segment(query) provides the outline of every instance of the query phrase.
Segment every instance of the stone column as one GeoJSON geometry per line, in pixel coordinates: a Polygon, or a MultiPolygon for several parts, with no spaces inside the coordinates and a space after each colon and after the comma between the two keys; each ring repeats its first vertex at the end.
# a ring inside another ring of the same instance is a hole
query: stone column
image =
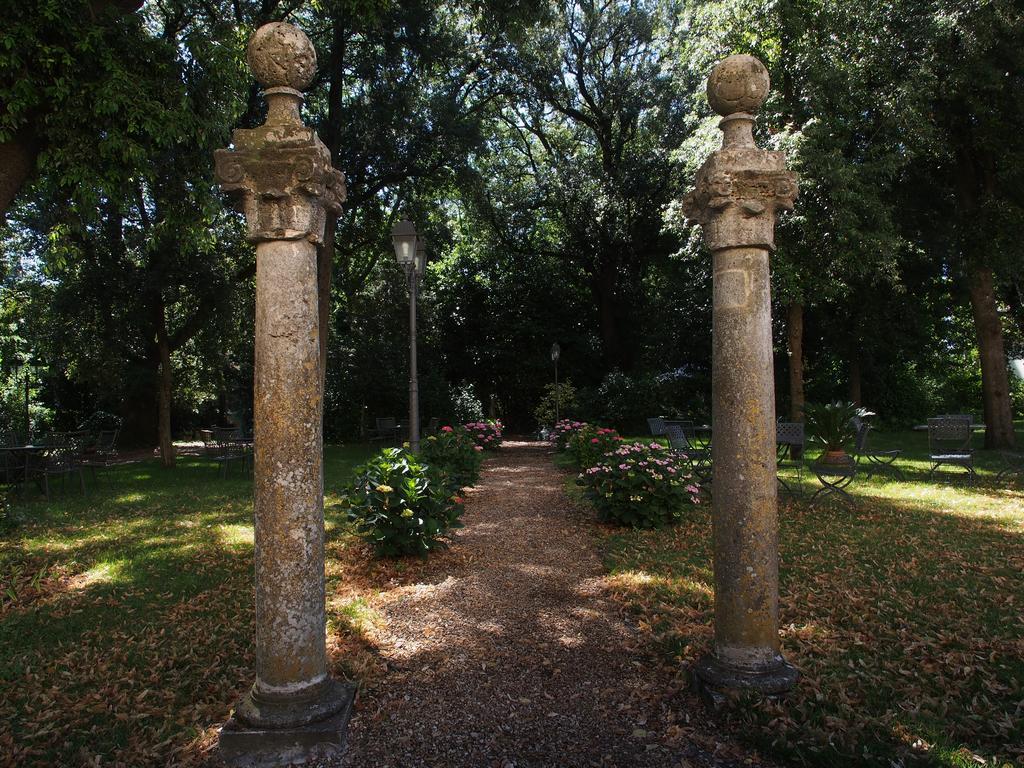
{"type": "Polygon", "coordinates": [[[768,72],[761,62],[749,55],[736,55],[721,61],[708,79],[707,92],[712,108],[722,116],[723,148],[712,155],[697,174],[696,189],[683,200],[687,217],[702,225],[706,242],[713,255],[713,521],[715,600],[715,638],[713,652],[698,662],[695,672],[699,687],[714,700],[725,689],[753,689],[769,695],[785,692],[795,684],[798,672],[781,657],[778,636],[778,539],[775,420],[770,299],[769,255],[774,249],[774,226],[778,210],[792,208],[797,192],[797,175],[785,168],[784,153],[761,150],[755,145],[752,132],[755,113],[763,103],[769,88],[768,72]]]}
{"type": "Polygon", "coordinates": [[[323,237],[326,216],[337,216],[345,196],[345,177],[332,166],[329,151],[300,117],[302,94],[316,71],[315,51],[303,32],[287,24],[274,22],[258,29],[248,44],[247,61],[263,87],[268,103],[267,121],[257,129],[233,131],[233,148],[215,152],[216,176],[223,189],[235,197],[246,219],[248,241],[257,244],[254,423],[255,461],[254,499],[255,519],[256,680],[220,734],[220,754],[227,763],[242,766],[272,766],[306,761],[342,749],[353,690],[329,676],[326,654],[322,434],[322,393],[316,247],[323,237]]]}

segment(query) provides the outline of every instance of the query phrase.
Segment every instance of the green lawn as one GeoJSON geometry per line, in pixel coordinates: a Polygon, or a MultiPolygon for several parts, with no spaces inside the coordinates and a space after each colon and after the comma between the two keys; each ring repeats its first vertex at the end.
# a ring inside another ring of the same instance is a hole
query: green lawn
{"type": "MultiPolygon", "coordinates": [[[[780,707],[760,702],[751,715],[725,714],[767,752],[819,766],[896,765],[919,761],[951,766],[1020,762],[1024,740],[1024,491],[1020,482],[993,483],[998,456],[981,455],[982,481],[971,490],[958,478],[926,482],[923,434],[879,435],[878,446],[896,442],[908,450],[906,484],[880,477],[853,485],[854,506],[785,500],[781,506],[783,642],[786,654],[804,673],[799,689],[780,707]]],[[[213,462],[187,457],[171,472],[150,461],[116,469],[84,498],[71,489],[48,505],[37,494],[16,508],[29,522],[0,537],[0,751],[0,764],[31,766],[114,764],[195,766],[215,740],[215,730],[252,678],[251,481],[236,472],[223,480],[213,462]]],[[[607,561],[617,590],[665,653],[689,663],[707,647],[711,633],[710,510],[702,506],[672,530],[636,533],[604,528],[607,561]]],[[[363,682],[379,673],[379,659],[360,644],[360,629],[377,619],[368,606],[373,593],[416,578],[417,563],[374,561],[332,508],[352,466],[370,454],[368,447],[330,448],[327,456],[329,643],[335,672],[363,682]]]]}
{"type": "MultiPolygon", "coordinates": [[[[101,765],[194,765],[213,741],[215,728],[253,679],[251,480],[236,468],[223,480],[213,461],[183,457],[174,471],[162,470],[154,460],[118,468],[89,485],[85,499],[72,484],[49,505],[32,490],[15,511],[28,522],[0,537],[0,724],[0,764],[24,766],[89,766],[97,755],[101,765]]],[[[330,579],[366,559],[363,545],[348,535],[336,512],[328,512],[330,579]]],[[[336,501],[336,489],[347,480],[352,466],[371,454],[366,446],[328,447],[326,467],[327,504],[336,501]]],[[[342,630],[360,617],[359,600],[348,591],[329,605],[331,629],[342,630]]],[[[334,651],[347,633],[338,630],[331,635],[334,651]]]]}
{"type": "MultiPolygon", "coordinates": [[[[943,766],[1024,765],[1024,489],[1021,478],[995,483],[994,474],[1003,466],[998,454],[980,453],[980,481],[974,489],[965,485],[958,469],[929,483],[926,437],[918,432],[872,435],[877,448],[902,446],[907,456],[899,461],[908,482],[877,476],[870,481],[859,479],[850,488],[855,504],[828,501],[814,506],[784,496],[780,506],[781,562],[781,622],[784,653],[803,673],[799,687],[781,706],[759,701],[750,715],[736,711],[722,715],[768,753],[812,766],[840,766],[933,764],[943,766]]],[[[683,523],[668,531],[630,532],[608,529],[605,541],[607,563],[619,593],[668,654],[688,665],[707,649],[711,639],[712,599],[709,507],[696,507],[683,523]]],[[[806,490],[816,487],[814,477],[805,475],[806,490]]]]}

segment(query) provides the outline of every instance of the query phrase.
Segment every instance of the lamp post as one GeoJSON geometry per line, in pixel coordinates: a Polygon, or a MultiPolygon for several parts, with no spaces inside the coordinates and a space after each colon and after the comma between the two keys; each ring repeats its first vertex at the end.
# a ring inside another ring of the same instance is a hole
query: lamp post
{"type": "Polygon", "coordinates": [[[558,363],[560,356],[560,345],[556,342],[551,346],[551,359],[554,364],[554,379],[555,389],[556,411],[556,425],[560,419],[560,393],[558,387],[558,363]]]}
{"type": "Polygon", "coordinates": [[[425,268],[426,256],[426,240],[418,235],[414,225],[407,219],[402,219],[392,227],[392,238],[396,259],[405,269],[410,291],[410,348],[409,411],[409,440],[411,449],[416,452],[419,448],[419,415],[416,328],[417,312],[418,282],[425,268]]]}

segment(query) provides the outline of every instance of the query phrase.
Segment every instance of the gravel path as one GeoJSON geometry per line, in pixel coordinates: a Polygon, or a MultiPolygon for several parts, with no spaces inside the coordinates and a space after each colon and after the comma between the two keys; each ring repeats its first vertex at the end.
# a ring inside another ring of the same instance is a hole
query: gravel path
{"type": "Polygon", "coordinates": [[[344,757],[330,765],[416,768],[527,768],[585,766],[674,767],[762,765],[733,746],[717,743],[692,697],[680,695],[670,671],[643,653],[641,636],[622,619],[619,606],[607,595],[592,522],[569,503],[563,489],[564,475],[554,467],[548,447],[538,443],[508,443],[485,465],[480,485],[468,493],[464,524],[453,542],[466,556],[428,572],[419,582],[383,593],[372,606],[384,617],[371,637],[389,668],[381,683],[361,693],[349,731],[349,747],[344,757]]]}

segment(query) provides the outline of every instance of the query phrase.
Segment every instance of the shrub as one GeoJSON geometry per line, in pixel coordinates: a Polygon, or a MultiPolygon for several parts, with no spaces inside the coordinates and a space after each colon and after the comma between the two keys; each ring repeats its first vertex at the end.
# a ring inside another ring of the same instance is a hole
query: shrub
{"type": "Polygon", "coordinates": [[[584,469],[595,465],[602,456],[616,449],[622,441],[616,430],[587,424],[575,431],[567,441],[567,448],[579,468],[584,469]]]}
{"type": "Polygon", "coordinates": [[[806,403],[804,409],[805,425],[811,441],[821,444],[826,451],[842,451],[852,442],[856,435],[856,430],[853,425],[854,418],[874,415],[873,413],[850,402],[836,401],[822,404],[806,403]]]}
{"type": "Polygon", "coordinates": [[[685,470],[685,460],[658,443],[638,443],[622,444],[579,475],[579,484],[584,487],[587,498],[591,500],[602,520],[636,528],[655,528],[680,519],[687,505],[699,503],[699,489],[685,470]]]}
{"type": "Polygon", "coordinates": [[[589,426],[586,422],[575,421],[566,419],[558,422],[549,435],[548,440],[560,450],[563,450],[567,448],[569,440],[576,431],[589,426]]]}
{"type": "Polygon", "coordinates": [[[442,426],[436,435],[430,436],[420,443],[420,455],[425,462],[446,472],[451,478],[456,487],[460,488],[474,485],[479,477],[483,448],[477,445],[469,433],[461,427],[442,426]]]}
{"type": "Polygon", "coordinates": [[[576,388],[569,379],[557,384],[551,383],[547,384],[544,389],[544,395],[534,411],[534,417],[538,425],[543,426],[557,423],[556,412],[559,416],[563,415],[576,414],[579,408],[576,388]]]}
{"type": "Polygon", "coordinates": [[[502,433],[503,426],[501,420],[480,420],[471,422],[465,424],[464,428],[474,440],[477,445],[487,450],[497,449],[503,440],[502,433]]]}
{"type": "Polygon", "coordinates": [[[357,533],[371,543],[379,556],[424,555],[443,544],[442,538],[449,529],[461,526],[459,519],[463,510],[462,500],[443,472],[420,462],[416,455],[401,449],[389,447],[356,470],[356,477],[346,490],[344,502],[350,519],[355,525],[357,533]]]}
{"type": "Polygon", "coordinates": [[[464,383],[452,389],[452,405],[455,421],[465,422],[483,419],[484,414],[483,405],[476,395],[471,385],[464,383]]]}

